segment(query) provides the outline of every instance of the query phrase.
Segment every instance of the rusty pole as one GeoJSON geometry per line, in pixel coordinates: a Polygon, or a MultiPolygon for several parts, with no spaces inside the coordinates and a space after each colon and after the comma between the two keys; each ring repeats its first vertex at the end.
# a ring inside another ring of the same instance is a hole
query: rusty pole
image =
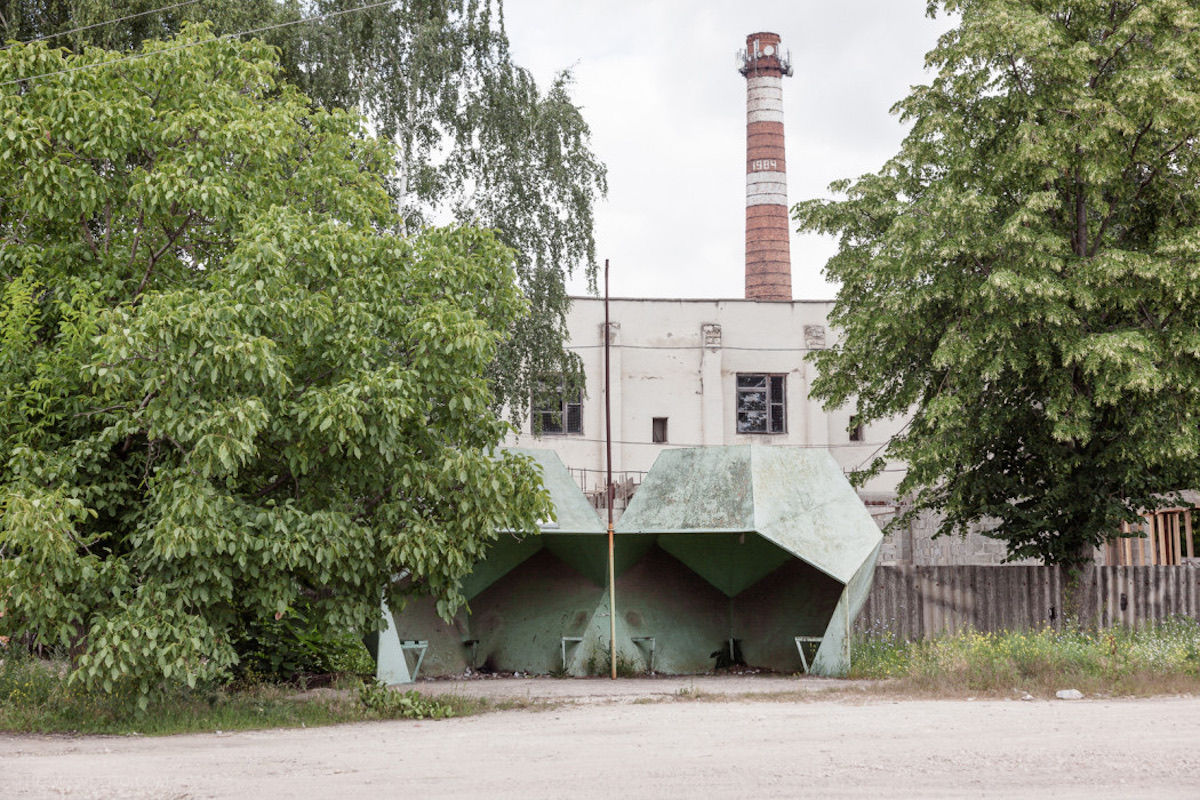
{"type": "Polygon", "coordinates": [[[615,680],[617,676],[617,664],[615,634],[615,576],[613,510],[614,494],[612,478],[611,392],[610,359],[611,332],[609,316],[609,262],[606,258],[605,267],[605,390],[606,438],[606,477],[608,561],[608,576],[610,603],[610,649],[611,679],[615,680]]]}

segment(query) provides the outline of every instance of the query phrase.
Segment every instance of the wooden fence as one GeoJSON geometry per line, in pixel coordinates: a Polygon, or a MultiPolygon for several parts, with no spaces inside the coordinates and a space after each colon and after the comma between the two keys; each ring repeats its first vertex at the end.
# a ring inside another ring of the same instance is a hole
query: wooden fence
{"type": "MultiPolygon", "coordinates": [[[[1063,623],[1064,572],[1058,568],[1037,566],[878,566],[868,599],[856,622],[857,630],[887,630],[902,638],[913,640],[970,628],[981,631],[1024,630],[1047,626],[1059,628],[1063,623]]],[[[1097,566],[1086,572],[1079,596],[1079,615],[1084,625],[1102,627],[1120,624],[1141,626],[1179,615],[1200,619],[1200,568],[1193,565],[1175,566],[1097,566]]]]}
{"type": "Polygon", "coordinates": [[[1126,522],[1121,527],[1124,537],[1107,541],[1104,546],[1106,564],[1127,566],[1140,565],[1179,565],[1195,559],[1195,539],[1192,518],[1193,508],[1178,507],[1162,509],[1144,514],[1142,522],[1132,526],[1126,522]]]}

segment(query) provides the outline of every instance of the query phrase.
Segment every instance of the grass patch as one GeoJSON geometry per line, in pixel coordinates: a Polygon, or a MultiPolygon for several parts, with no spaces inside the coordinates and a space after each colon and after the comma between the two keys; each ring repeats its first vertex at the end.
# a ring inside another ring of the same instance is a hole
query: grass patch
{"type": "Polygon", "coordinates": [[[68,668],[64,661],[43,660],[18,653],[5,653],[0,663],[0,731],[17,733],[151,735],[316,726],[397,718],[436,719],[490,710],[464,698],[422,696],[416,692],[391,692],[350,674],[335,680],[332,686],[309,691],[287,684],[236,685],[228,687],[190,689],[182,685],[165,686],[144,712],[137,709],[136,694],[131,687],[116,686],[111,693],[88,691],[67,679],[68,668]]]}
{"type": "MultiPolygon", "coordinates": [[[[1049,629],[1012,633],[965,632],[918,643],[878,633],[855,638],[852,677],[859,683],[836,682],[827,689],[763,694],[717,694],[686,686],[667,696],[635,699],[634,703],[681,701],[720,702],[737,701],[790,702],[822,699],[867,700],[874,696],[941,697],[1012,697],[1014,692],[1052,698],[1057,690],[1074,688],[1089,696],[1141,696],[1200,693],[1200,622],[1182,617],[1150,628],[1059,632],[1049,629]]],[[[165,686],[146,711],[139,713],[133,688],[117,686],[112,693],[90,692],[68,681],[66,662],[33,658],[10,649],[0,660],[0,731],[20,733],[152,735],[310,726],[402,718],[437,719],[511,710],[541,711],[557,708],[569,700],[532,697],[490,698],[408,691],[387,691],[352,675],[341,677],[331,687],[304,692],[295,685],[248,685],[244,682],[231,687],[189,689],[181,685],[165,686]]]]}
{"type": "Polygon", "coordinates": [[[534,697],[507,697],[499,698],[477,697],[449,694],[431,696],[436,700],[446,705],[453,710],[455,716],[469,716],[486,713],[515,710],[532,711],[536,712],[553,710],[569,704],[569,700],[534,697]]]}
{"type": "Polygon", "coordinates": [[[354,675],[341,676],[330,686],[306,691],[301,680],[296,684],[249,684],[242,680],[225,687],[189,689],[182,685],[167,686],[144,712],[138,710],[134,691],[118,685],[112,693],[90,692],[67,680],[68,667],[65,661],[40,659],[22,653],[0,653],[0,731],[10,733],[92,735],[162,735],[318,726],[395,719],[441,719],[510,710],[544,711],[562,706],[561,701],[527,697],[495,699],[388,689],[354,675]]]}
{"type": "Polygon", "coordinates": [[[1200,692],[1200,623],[1189,618],[1176,618],[1159,625],[1138,629],[1123,627],[1097,631],[1057,631],[1047,628],[1035,631],[990,633],[969,631],[918,642],[903,641],[885,632],[856,637],[851,678],[890,679],[890,689],[937,696],[970,694],[1009,695],[1015,690],[1051,697],[1059,689],[1074,688],[1086,694],[1145,696],[1149,695],[1200,692]]]}

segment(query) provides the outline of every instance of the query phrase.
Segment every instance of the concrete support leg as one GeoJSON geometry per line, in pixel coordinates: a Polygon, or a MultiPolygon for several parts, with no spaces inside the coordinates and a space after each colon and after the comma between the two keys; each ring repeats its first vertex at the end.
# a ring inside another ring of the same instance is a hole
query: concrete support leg
{"type": "Polygon", "coordinates": [[[379,633],[376,675],[376,679],[385,685],[406,684],[414,682],[394,623],[393,615],[385,600],[383,607],[387,628],[379,633]]]}

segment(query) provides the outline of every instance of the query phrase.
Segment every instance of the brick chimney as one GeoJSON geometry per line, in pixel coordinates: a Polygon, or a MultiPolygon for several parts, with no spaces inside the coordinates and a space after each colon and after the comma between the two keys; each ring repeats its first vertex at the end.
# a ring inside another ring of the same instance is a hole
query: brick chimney
{"type": "Polygon", "coordinates": [[[782,77],[793,74],[789,60],[780,50],[779,34],[761,32],[747,36],[746,50],[740,54],[743,66],[739,70],[747,78],[747,174],[745,298],[761,300],[791,300],[790,231],[787,196],[782,93],[782,77]]]}

